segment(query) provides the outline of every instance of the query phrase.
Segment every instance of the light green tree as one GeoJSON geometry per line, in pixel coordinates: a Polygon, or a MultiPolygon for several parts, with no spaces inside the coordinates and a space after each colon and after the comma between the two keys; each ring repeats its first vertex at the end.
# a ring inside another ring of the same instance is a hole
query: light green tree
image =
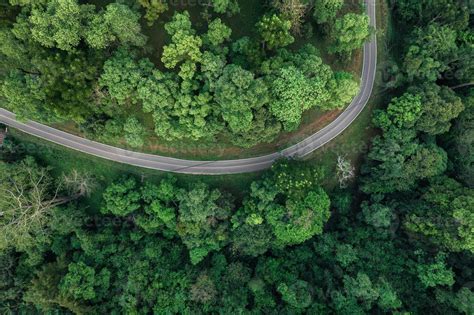
{"type": "Polygon", "coordinates": [[[142,47],[146,42],[146,38],[141,32],[141,28],[139,22],[140,15],[124,4],[116,3],[111,3],[106,6],[105,11],[93,15],[89,25],[85,30],[84,36],[88,45],[96,49],[103,49],[114,43],[118,43],[124,46],[135,46],[142,47]]]}
{"type": "Polygon", "coordinates": [[[209,44],[212,46],[217,46],[222,44],[229,39],[232,33],[232,30],[222,22],[220,18],[218,18],[209,23],[207,32],[203,38],[204,43],[209,44]]]}
{"type": "Polygon", "coordinates": [[[281,69],[272,83],[271,88],[274,100],[270,103],[270,110],[277,119],[282,122],[285,129],[288,130],[295,130],[300,124],[302,114],[304,110],[311,107],[307,104],[311,102],[311,95],[313,87],[302,71],[293,66],[281,69]]]}
{"type": "Polygon", "coordinates": [[[446,255],[442,253],[436,255],[434,262],[430,263],[419,263],[416,267],[418,273],[418,277],[422,283],[426,287],[434,287],[440,285],[445,285],[451,287],[455,282],[454,276],[454,272],[446,265],[446,255]]]}
{"type": "Polygon", "coordinates": [[[331,30],[330,35],[332,42],[332,44],[328,50],[332,53],[345,54],[350,55],[354,49],[361,48],[364,42],[368,37],[370,33],[369,24],[369,17],[365,14],[349,13],[338,19],[337,18],[331,30]]]}
{"type": "Polygon", "coordinates": [[[266,44],[269,49],[273,49],[277,48],[284,47],[294,42],[294,37],[290,34],[291,26],[291,22],[282,18],[275,14],[263,16],[261,20],[256,24],[257,29],[263,40],[266,44]]]}
{"type": "Polygon", "coordinates": [[[33,119],[45,119],[45,114],[42,107],[46,99],[46,94],[43,88],[41,79],[38,75],[26,74],[19,71],[12,71],[4,80],[1,89],[2,94],[6,100],[5,105],[6,107],[16,113],[19,119],[24,119],[28,118],[33,119]]]}
{"type": "Polygon", "coordinates": [[[45,7],[39,6],[32,9],[29,19],[31,26],[31,34],[33,39],[46,47],[56,47],[63,50],[70,51],[78,45],[82,37],[83,30],[85,25],[85,20],[89,17],[95,6],[87,5],[79,5],[76,0],[51,0],[45,7]]]}
{"type": "Polygon", "coordinates": [[[120,181],[109,186],[108,186],[103,196],[105,203],[104,207],[101,208],[101,212],[105,214],[112,214],[116,216],[126,216],[139,209],[140,207],[140,194],[137,190],[137,185],[136,181],[132,178],[125,178],[120,181]]]}
{"type": "Polygon", "coordinates": [[[143,59],[138,62],[135,59],[134,55],[125,49],[120,49],[114,53],[114,55],[104,63],[104,69],[99,79],[99,86],[106,88],[111,97],[116,100],[119,105],[123,105],[136,102],[136,91],[139,84],[147,74],[149,74],[154,67],[152,63],[147,59],[143,59]]]}
{"type": "Polygon", "coordinates": [[[249,131],[252,126],[254,118],[254,112],[268,102],[269,97],[267,88],[263,80],[254,78],[254,74],[235,65],[229,65],[224,68],[222,75],[216,83],[215,92],[215,100],[220,105],[223,119],[228,123],[231,131],[236,133],[249,131]]]}
{"type": "Polygon", "coordinates": [[[148,21],[147,22],[148,26],[152,26],[155,21],[159,18],[161,14],[168,10],[169,6],[168,5],[167,0],[139,0],[140,5],[146,10],[144,18],[148,21]]]}
{"type": "Polygon", "coordinates": [[[134,117],[129,117],[126,121],[124,125],[125,137],[126,142],[131,146],[136,148],[138,147],[142,147],[144,144],[144,140],[145,130],[143,126],[138,120],[138,119],[134,117]]]}
{"type": "Polygon", "coordinates": [[[173,20],[165,25],[165,28],[171,37],[171,43],[163,47],[163,51],[161,59],[166,68],[173,69],[179,64],[181,63],[179,76],[184,79],[191,79],[194,75],[197,67],[196,64],[201,61],[202,55],[201,48],[202,44],[202,40],[199,36],[195,35],[195,32],[192,28],[188,12],[184,11],[183,13],[177,13],[173,16],[173,20]]]}

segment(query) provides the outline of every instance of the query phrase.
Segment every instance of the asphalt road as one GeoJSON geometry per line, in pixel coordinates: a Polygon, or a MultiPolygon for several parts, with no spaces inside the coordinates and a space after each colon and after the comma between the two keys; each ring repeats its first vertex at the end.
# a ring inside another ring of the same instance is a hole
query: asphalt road
{"type": "MultiPolygon", "coordinates": [[[[78,151],[113,161],[146,168],[178,173],[214,175],[244,173],[258,171],[268,168],[273,164],[275,160],[283,157],[290,158],[304,157],[333,139],[343,132],[357,117],[361,113],[371,96],[376,72],[377,54],[377,46],[375,34],[364,46],[363,67],[361,78],[361,88],[359,93],[347,108],[334,121],[324,128],[300,142],[279,152],[257,157],[243,159],[211,161],[200,161],[186,160],[147,154],[130,151],[95,142],[31,121],[25,123],[17,121],[14,114],[0,107],[0,122],[32,135],[78,151]]],[[[376,27],[376,7],[375,0],[365,0],[371,26],[376,27]]]]}

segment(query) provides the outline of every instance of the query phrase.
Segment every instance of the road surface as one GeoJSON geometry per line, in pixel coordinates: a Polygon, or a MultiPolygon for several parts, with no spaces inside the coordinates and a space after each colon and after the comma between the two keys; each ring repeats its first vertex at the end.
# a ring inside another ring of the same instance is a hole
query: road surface
{"type": "MultiPolygon", "coordinates": [[[[135,152],[114,147],[89,140],[31,121],[24,123],[17,121],[14,114],[0,107],[0,122],[29,134],[78,151],[113,161],[146,168],[177,173],[215,175],[244,173],[258,171],[269,168],[278,158],[293,158],[304,157],[319,148],[339,135],[352,123],[363,110],[371,95],[376,74],[377,52],[376,37],[374,33],[369,41],[365,43],[363,51],[363,68],[361,78],[361,88],[359,93],[347,108],[334,121],[324,128],[300,142],[279,152],[257,157],[243,159],[211,161],[200,161],[186,160],[135,152]]],[[[376,24],[376,7],[375,0],[365,0],[367,11],[370,19],[370,25],[375,28],[376,24]]]]}

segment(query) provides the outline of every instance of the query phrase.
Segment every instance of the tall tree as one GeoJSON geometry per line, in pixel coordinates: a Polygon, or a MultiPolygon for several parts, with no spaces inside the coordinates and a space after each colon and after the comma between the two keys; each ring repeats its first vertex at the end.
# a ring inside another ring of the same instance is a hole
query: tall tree
{"type": "Polygon", "coordinates": [[[418,233],[425,236],[434,243],[450,251],[458,252],[463,250],[474,252],[474,238],[472,232],[474,225],[474,191],[449,178],[441,177],[432,181],[430,186],[423,192],[421,200],[416,203],[412,213],[408,215],[404,225],[409,231],[418,233]]]}
{"type": "Polygon", "coordinates": [[[106,6],[105,11],[96,14],[92,17],[90,22],[85,30],[84,36],[87,43],[90,47],[97,49],[103,49],[114,43],[118,43],[123,46],[135,46],[142,47],[146,42],[146,38],[141,32],[141,28],[139,22],[140,15],[131,9],[126,5],[118,3],[111,3],[106,6]]]}
{"type": "Polygon", "coordinates": [[[191,262],[197,264],[206,257],[209,252],[219,250],[229,242],[229,228],[228,219],[231,213],[232,206],[231,199],[217,189],[211,190],[204,184],[200,184],[191,190],[187,191],[182,190],[177,196],[179,203],[179,213],[177,229],[178,233],[189,250],[191,262]]]}
{"type": "Polygon", "coordinates": [[[162,13],[166,12],[169,8],[168,4],[166,0],[139,0],[140,5],[146,10],[144,18],[148,21],[147,22],[148,26],[152,26],[155,21],[159,18],[162,13]]]}
{"type": "Polygon", "coordinates": [[[464,109],[464,106],[460,98],[450,88],[443,86],[441,87],[434,83],[427,83],[416,89],[416,87],[409,89],[410,92],[421,96],[422,110],[421,115],[416,124],[416,129],[431,135],[436,135],[446,133],[451,128],[451,121],[457,117],[464,109]]]}
{"type": "Polygon", "coordinates": [[[317,23],[320,24],[327,23],[335,19],[337,13],[342,7],[345,1],[341,0],[316,0],[314,4],[314,13],[313,15],[317,23]]]}
{"type": "Polygon", "coordinates": [[[182,13],[175,13],[173,20],[165,25],[165,28],[171,37],[171,43],[163,47],[162,61],[166,68],[173,69],[179,64],[181,64],[179,74],[182,79],[190,79],[194,76],[196,69],[196,63],[201,61],[202,55],[201,49],[202,43],[202,39],[198,36],[195,35],[195,31],[191,25],[189,13],[186,10],[182,13]]]}
{"type": "Polygon", "coordinates": [[[136,90],[140,81],[153,69],[153,66],[148,59],[143,59],[138,62],[135,59],[134,55],[127,50],[121,49],[116,51],[112,57],[104,63],[104,70],[99,80],[99,85],[106,88],[111,97],[117,101],[119,105],[124,105],[136,102],[136,90]]]}
{"type": "Polygon", "coordinates": [[[256,25],[258,31],[266,45],[270,49],[272,49],[284,47],[294,42],[294,38],[290,32],[291,26],[291,22],[275,14],[271,15],[265,15],[256,25]]]}
{"type": "Polygon", "coordinates": [[[228,123],[231,131],[236,133],[243,132],[247,132],[251,129],[254,119],[254,111],[256,111],[268,102],[269,98],[268,91],[266,86],[262,79],[255,79],[254,74],[235,65],[229,65],[224,68],[223,73],[216,83],[215,90],[215,100],[220,105],[223,119],[228,123]]]}
{"type": "Polygon", "coordinates": [[[369,21],[369,17],[365,14],[348,13],[340,18],[336,19],[334,26],[331,30],[330,35],[332,42],[332,44],[328,51],[334,53],[351,55],[352,51],[361,47],[370,34],[369,21]]]}
{"type": "Polygon", "coordinates": [[[53,181],[48,168],[40,167],[33,158],[29,157],[24,160],[14,164],[0,163],[0,207],[1,211],[0,220],[0,249],[12,247],[19,251],[24,251],[39,244],[50,241],[50,229],[49,225],[52,220],[53,210],[54,208],[77,199],[87,194],[91,186],[91,179],[86,176],[82,176],[76,172],[71,174],[73,176],[66,176],[58,182],[53,181]]]}
{"type": "Polygon", "coordinates": [[[403,68],[409,81],[417,80],[421,81],[426,80],[435,82],[440,77],[443,72],[449,69],[449,63],[456,60],[456,53],[457,49],[456,40],[456,32],[448,26],[440,25],[436,23],[431,23],[423,28],[416,28],[410,36],[410,40],[404,60],[403,68]]]}
{"type": "Polygon", "coordinates": [[[39,6],[32,9],[29,19],[31,26],[31,37],[45,47],[56,47],[63,50],[70,51],[78,45],[81,39],[84,26],[85,26],[85,20],[89,18],[95,6],[90,5],[79,5],[76,0],[54,0],[47,3],[46,7],[39,6]]]}

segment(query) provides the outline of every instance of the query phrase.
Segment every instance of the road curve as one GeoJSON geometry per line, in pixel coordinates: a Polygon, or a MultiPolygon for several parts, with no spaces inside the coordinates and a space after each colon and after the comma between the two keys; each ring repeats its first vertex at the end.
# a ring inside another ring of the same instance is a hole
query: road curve
{"type": "MultiPolygon", "coordinates": [[[[377,52],[376,37],[374,33],[370,40],[365,43],[363,51],[363,68],[361,78],[361,88],[359,93],[347,108],[334,121],[324,128],[300,142],[279,152],[257,157],[243,159],[211,161],[200,161],[186,160],[135,152],[122,149],[92,141],[31,121],[24,123],[17,121],[14,114],[0,107],[0,122],[27,133],[71,149],[113,161],[140,167],[177,173],[215,175],[244,173],[258,171],[269,168],[276,160],[283,157],[290,158],[304,157],[333,139],[343,132],[357,117],[363,110],[371,95],[376,74],[377,52]]],[[[367,10],[370,20],[370,24],[374,29],[376,26],[376,0],[365,0],[367,10]]]]}

